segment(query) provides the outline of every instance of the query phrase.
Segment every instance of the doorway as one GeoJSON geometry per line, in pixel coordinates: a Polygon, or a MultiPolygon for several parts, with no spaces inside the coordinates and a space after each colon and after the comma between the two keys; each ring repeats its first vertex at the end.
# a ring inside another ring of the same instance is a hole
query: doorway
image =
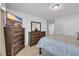
{"type": "Polygon", "coordinates": [[[48,31],[49,35],[54,35],[54,24],[52,23],[50,24],[48,24],[48,30],[49,32],[48,31]]]}

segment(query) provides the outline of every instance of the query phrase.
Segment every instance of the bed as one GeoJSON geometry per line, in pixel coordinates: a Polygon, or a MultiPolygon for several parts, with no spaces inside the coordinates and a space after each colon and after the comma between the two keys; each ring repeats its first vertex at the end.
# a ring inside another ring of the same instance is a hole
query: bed
{"type": "Polygon", "coordinates": [[[65,35],[49,35],[51,36],[46,36],[40,39],[39,43],[38,41],[37,47],[40,48],[41,55],[46,56],[79,56],[79,40],[76,40],[74,37],[65,35]]]}

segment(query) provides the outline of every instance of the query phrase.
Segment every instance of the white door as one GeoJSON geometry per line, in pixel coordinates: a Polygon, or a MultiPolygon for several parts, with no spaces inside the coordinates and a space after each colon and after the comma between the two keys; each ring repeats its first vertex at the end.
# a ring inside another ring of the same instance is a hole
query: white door
{"type": "Polygon", "coordinates": [[[48,27],[49,35],[53,35],[54,33],[54,24],[48,24],[48,27]]]}

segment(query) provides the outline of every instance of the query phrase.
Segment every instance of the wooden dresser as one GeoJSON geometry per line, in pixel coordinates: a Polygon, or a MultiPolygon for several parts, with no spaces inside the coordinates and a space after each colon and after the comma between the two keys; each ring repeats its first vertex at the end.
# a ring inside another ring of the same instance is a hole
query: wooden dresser
{"type": "Polygon", "coordinates": [[[29,40],[30,38],[29,45],[31,46],[36,45],[40,39],[44,36],[45,36],[45,31],[41,32],[42,31],[31,31],[33,32],[29,32],[29,40]]]}
{"type": "Polygon", "coordinates": [[[6,52],[7,56],[13,56],[17,54],[18,52],[24,48],[24,28],[19,28],[9,27],[5,27],[4,30],[5,38],[6,52]]]}

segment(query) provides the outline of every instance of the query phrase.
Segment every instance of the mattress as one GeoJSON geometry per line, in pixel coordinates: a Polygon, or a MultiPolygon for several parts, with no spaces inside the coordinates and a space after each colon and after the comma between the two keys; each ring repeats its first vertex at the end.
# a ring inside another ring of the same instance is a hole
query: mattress
{"type": "Polygon", "coordinates": [[[79,56],[79,40],[75,40],[75,38],[71,36],[59,35],[55,35],[51,36],[46,36],[42,38],[41,39],[38,43],[37,46],[39,48],[43,48],[50,52],[52,54],[54,54],[58,56],[79,56]]]}

